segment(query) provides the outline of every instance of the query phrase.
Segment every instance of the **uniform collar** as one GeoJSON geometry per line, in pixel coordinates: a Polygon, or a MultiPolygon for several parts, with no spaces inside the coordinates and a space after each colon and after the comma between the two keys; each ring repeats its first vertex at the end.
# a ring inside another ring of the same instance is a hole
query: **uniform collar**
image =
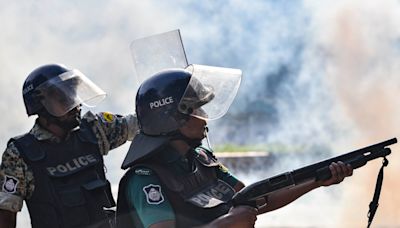
{"type": "Polygon", "coordinates": [[[193,171],[193,161],[190,161],[187,156],[183,155],[182,155],[172,147],[171,146],[167,146],[161,153],[157,154],[157,158],[155,158],[165,164],[173,170],[176,174],[180,174],[193,171]]]}
{"type": "Polygon", "coordinates": [[[174,163],[178,161],[184,160],[185,156],[181,155],[178,151],[173,148],[173,147],[169,145],[165,147],[161,153],[157,154],[158,158],[156,159],[163,162],[161,163],[174,163]]]}

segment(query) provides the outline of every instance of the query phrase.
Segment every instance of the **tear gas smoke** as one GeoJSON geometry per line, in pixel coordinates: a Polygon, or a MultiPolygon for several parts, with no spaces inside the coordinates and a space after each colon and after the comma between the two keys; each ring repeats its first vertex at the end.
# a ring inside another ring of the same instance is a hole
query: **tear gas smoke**
{"type": "MultiPolygon", "coordinates": [[[[305,8],[310,9],[310,34],[301,59],[297,59],[302,67],[296,72],[297,76],[288,86],[293,88],[288,91],[296,94],[286,97],[295,101],[286,101],[289,105],[280,103],[276,106],[279,124],[269,129],[273,135],[266,138],[269,143],[279,139],[291,142],[309,144],[315,143],[327,145],[333,151],[341,153],[364,146],[391,138],[399,135],[399,109],[397,98],[400,92],[398,74],[400,65],[398,64],[399,52],[400,19],[399,15],[400,5],[394,1],[390,1],[383,5],[369,1],[355,1],[351,3],[340,1],[333,4],[312,4],[313,2],[305,2],[305,8]]],[[[296,227],[306,226],[325,227],[366,227],[368,206],[372,198],[376,180],[381,161],[375,161],[354,172],[354,176],[346,180],[344,184],[327,189],[319,189],[287,207],[271,213],[261,216],[262,220],[258,222],[259,226],[296,227]]],[[[396,176],[400,170],[398,144],[391,147],[393,152],[389,157],[389,165],[386,171],[380,203],[373,225],[377,227],[400,227],[399,210],[400,198],[396,192],[400,186],[396,176]]],[[[283,167],[297,168],[295,160],[292,156],[283,167]]]]}

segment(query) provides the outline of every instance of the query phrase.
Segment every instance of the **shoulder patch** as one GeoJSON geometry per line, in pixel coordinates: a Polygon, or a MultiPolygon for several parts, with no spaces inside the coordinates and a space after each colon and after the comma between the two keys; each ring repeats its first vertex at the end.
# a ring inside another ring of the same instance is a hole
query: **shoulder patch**
{"type": "Polygon", "coordinates": [[[148,204],[153,204],[157,205],[163,202],[164,202],[164,198],[162,194],[161,187],[160,185],[158,185],[150,184],[142,188],[146,196],[146,199],[148,204]]]}
{"type": "Polygon", "coordinates": [[[195,150],[197,153],[206,153],[206,149],[202,147],[196,147],[195,150]]]}
{"type": "Polygon", "coordinates": [[[200,147],[199,147],[195,149],[195,156],[198,161],[204,165],[209,167],[212,166],[217,166],[219,162],[218,161],[211,151],[208,151],[207,149],[200,147]]]}
{"type": "Polygon", "coordinates": [[[135,173],[136,175],[145,176],[149,176],[153,174],[152,170],[147,168],[137,168],[136,170],[135,168],[135,173]]]}
{"type": "Polygon", "coordinates": [[[15,193],[16,191],[17,186],[19,182],[17,178],[10,176],[5,175],[4,178],[4,182],[2,188],[3,191],[7,193],[15,193]]]}
{"type": "Polygon", "coordinates": [[[195,150],[197,154],[196,153],[196,157],[200,158],[203,161],[207,163],[211,162],[208,160],[210,160],[208,156],[207,155],[207,151],[203,148],[199,147],[198,146],[195,150]]]}
{"type": "Polygon", "coordinates": [[[102,112],[104,113],[100,113],[102,114],[100,115],[103,121],[110,123],[114,121],[114,115],[112,113],[108,112],[102,112]]]}

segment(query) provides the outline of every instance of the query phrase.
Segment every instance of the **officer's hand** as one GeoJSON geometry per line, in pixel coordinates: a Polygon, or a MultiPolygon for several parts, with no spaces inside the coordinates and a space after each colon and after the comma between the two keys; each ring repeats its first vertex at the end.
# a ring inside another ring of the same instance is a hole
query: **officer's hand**
{"type": "Polygon", "coordinates": [[[320,185],[323,186],[329,186],[335,184],[337,184],[343,181],[345,177],[351,176],[353,173],[353,168],[348,164],[344,164],[344,163],[340,161],[336,163],[334,162],[333,161],[329,167],[329,168],[331,172],[332,176],[330,179],[323,181],[320,182],[320,185]]]}
{"type": "Polygon", "coordinates": [[[257,209],[249,206],[238,206],[230,209],[229,213],[228,211],[229,224],[227,227],[235,227],[241,228],[254,227],[255,223],[257,219],[257,209]]]}

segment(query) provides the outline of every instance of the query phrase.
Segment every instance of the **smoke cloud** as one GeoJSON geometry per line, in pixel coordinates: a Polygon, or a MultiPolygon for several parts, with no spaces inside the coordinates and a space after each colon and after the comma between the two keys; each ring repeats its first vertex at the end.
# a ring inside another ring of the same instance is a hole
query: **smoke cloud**
{"type": "MultiPolygon", "coordinates": [[[[358,7],[342,5],[337,6],[335,14],[335,23],[333,23],[326,42],[330,50],[330,59],[327,68],[327,75],[330,79],[339,105],[351,121],[356,134],[352,139],[355,144],[367,143],[397,136],[399,135],[399,108],[397,98],[400,92],[399,87],[399,79],[397,75],[399,71],[399,65],[397,60],[399,56],[398,48],[400,31],[399,26],[399,7],[398,2],[388,2],[384,6],[371,2],[359,2],[358,7]]],[[[385,176],[379,210],[373,224],[378,226],[387,227],[400,226],[400,220],[398,216],[400,210],[398,206],[400,198],[395,193],[400,186],[396,175],[400,170],[399,160],[400,156],[397,152],[399,148],[396,144],[393,148],[393,154],[389,156],[390,163],[385,172],[385,176]]],[[[372,197],[380,162],[376,160],[373,165],[356,172],[353,182],[346,189],[345,197],[349,199],[358,199],[358,205],[368,205],[372,197]]],[[[347,227],[359,227],[365,225],[365,221],[354,218],[365,218],[366,210],[355,210],[351,206],[344,210],[342,220],[347,227]]]]}

